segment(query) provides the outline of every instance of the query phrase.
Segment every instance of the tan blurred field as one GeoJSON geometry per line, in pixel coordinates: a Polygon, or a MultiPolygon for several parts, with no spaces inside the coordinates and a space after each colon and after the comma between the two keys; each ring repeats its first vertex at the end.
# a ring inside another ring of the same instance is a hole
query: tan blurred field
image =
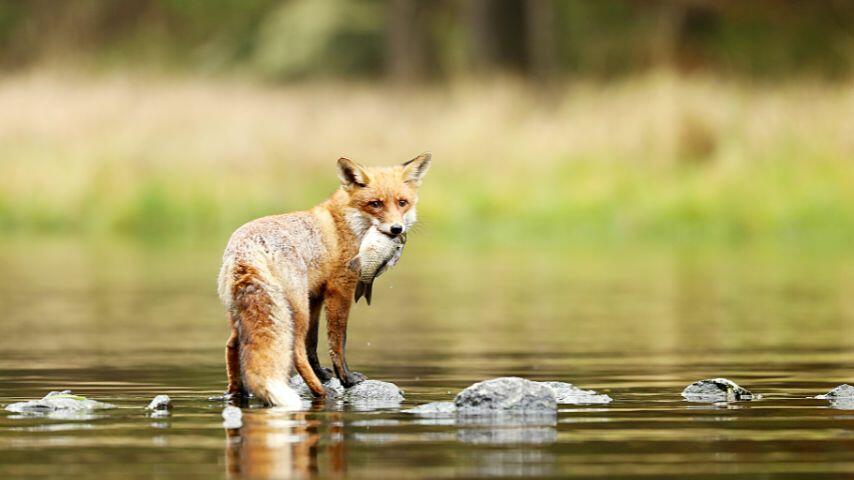
{"type": "Polygon", "coordinates": [[[507,78],[486,82],[456,82],[449,86],[401,88],[379,83],[321,83],[270,86],[245,80],[144,76],[97,76],[37,71],[0,80],[0,228],[8,232],[115,232],[173,237],[226,232],[254,216],[309,207],[336,188],[334,161],[342,155],[370,165],[404,161],[427,149],[434,153],[434,166],[423,188],[421,211],[425,230],[456,241],[560,243],[573,240],[742,241],[848,242],[854,237],[854,84],[750,84],[705,77],[685,77],[663,72],[608,84],[579,82],[539,89],[507,78]]]}

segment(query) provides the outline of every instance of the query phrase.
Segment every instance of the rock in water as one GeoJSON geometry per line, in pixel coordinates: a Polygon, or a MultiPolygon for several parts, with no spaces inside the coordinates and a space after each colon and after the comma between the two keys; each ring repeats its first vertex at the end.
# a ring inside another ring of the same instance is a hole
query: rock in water
{"type": "Polygon", "coordinates": [[[534,412],[541,411],[556,411],[557,403],[553,389],[540,383],[516,377],[502,377],[476,383],[459,393],[454,400],[458,413],[534,412]]]}
{"type": "Polygon", "coordinates": [[[238,428],[242,427],[242,411],[240,408],[233,406],[227,406],[222,410],[223,423],[223,427],[227,429],[231,429],[238,428]]]}
{"type": "Polygon", "coordinates": [[[752,400],[759,397],[732,381],[724,378],[714,378],[697,381],[689,385],[683,390],[682,395],[687,401],[702,402],[726,402],[733,401],[752,400]]]}
{"type": "Polygon", "coordinates": [[[49,393],[41,399],[22,402],[13,403],[5,407],[7,411],[19,413],[38,414],[46,414],[59,411],[68,412],[86,412],[99,409],[115,408],[111,404],[90,400],[82,396],[75,395],[69,390],[62,391],[53,391],[49,393]]]}
{"type": "Polygon", "coordinates": [[[363,402],[400,403],[405,399],[402,391],[397,386],[392,383],[375,380],[365,380],[345,390],[343,398],[349,402],[363,402]]]}
{"type": "MultiPolygon", "coordinates": [[[[313,394],[308,386],[300,375],[296,374],[289,381],[290,386],[302,397],[306,399],[310,399],[314,398],[313,394]]],[[[337,398],[342,396],[344,392],[344,388],[338,379],[333,377],[323,384],[326,391],[327,398],[337,398]]]]}
{"type": "MultiPolygon", "coordinates": [[[[571,384],[563,382],[530,382],[547,387],[551,390],[555,398],[557,404],[587,405],[600,404],[606,404],[612,401],[611,397],[605,394],[600,394],[592,390],[583,390],[571,384]]],[[[446,417],[451,416],[457,412],[457,405],[453,402],[433,402],[402,411],[404,412],[429,417],[446,417]]],[[[502,390],[499,385],[497,390],[502,390]]],[[[509,383],[515,385],[515,381],[509,383]]]]}
{"type": "Polygon", "coordinates": [[[612,398],[606,394],[600,394],[592,390],[585,390],[568,383],[562,382],[537,382],[547,386],[553,390],[556,400],[558,404],[586,405],[595,404],[606,404],[611,402],[612,398]]]}
{"type": "Polygon", "coordinates": [[[854,388],[850,385],[846,384],[842,384],[825,394],[816,396],[815,398],[822,399],[854,399],[854,388]]]}
{"type": "Polygon", "coordinates": [[[153,400],[149,403],[146,409],[151,410],[167,410],[171,408],[171,400],[169,396],[164,394],[155,396],[153,400]]]}
{"type": "Polygon", "coordinates": [[[441,402],[434,402],[420,405],[416,407],[404,410],[402,411],[405,413],[409,413],[418,415],[431,417],[438,416],[451,416],[457,411],[454,402],[448,401],[443,401],[441,402]]]}

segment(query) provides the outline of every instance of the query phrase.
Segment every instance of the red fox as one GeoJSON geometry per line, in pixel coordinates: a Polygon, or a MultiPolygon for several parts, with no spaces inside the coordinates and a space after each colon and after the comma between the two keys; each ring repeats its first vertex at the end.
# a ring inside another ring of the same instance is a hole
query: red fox
{"type": "Polygon", "coordinates": [[[316,354],[319,316],[324,303],[326,308],[329,350],[335,374],[346,388],[360,382],[366,377],[349,370],[345,358],[346,331],[349,312],[359,274],[349,267],[349,262],[357,254],[364,234],[373,226],[391,237],[406,234],[416,222],[417,191],[431,163],[431,154],[425,153],[401,165],[368,168],[343,157],[338,160],[338,175],[342,185],[329,199],[309,210],[260,218],[243,225],[233,233],[225,250],[218,282],[218,293],[228,312],[232,331],[226,345],[226,359],[229,394],[251,393],[267,404],[295,409],[301,406],[300,398],[288,385],[292,365],[317,397],[325,396],[323,382],[331,378],[331,372],[321,367],[316,354]]]}

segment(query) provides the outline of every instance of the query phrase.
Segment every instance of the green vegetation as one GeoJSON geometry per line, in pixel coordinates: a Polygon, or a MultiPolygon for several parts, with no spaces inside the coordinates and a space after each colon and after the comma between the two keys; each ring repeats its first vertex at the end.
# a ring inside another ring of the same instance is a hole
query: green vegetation
{"type": "Polygon", "coordinates": [[[400,89],[337,82],[272,88],[243,81],[107,76],[58,77],[44,72],[8,77],[0,83],[0,140],[0,232],[119,233],[142,237],[185,238],[223,236],[249,218],[312,206],[337,187],[333,161],[341,154],[370,165],[402,161],[430,149],[436,161],[422,191],[421,230],[452,242],[560,244],[568,242],[747,242],[758,241],[847,244],[854,240],[854,145],[849,125],[854,109],[854,88],[848,84],[793,84],[756,88],[742,82],[662,73],[639,76],[614,83],[576,82],[541,97],[512,79],[400,89]]]}

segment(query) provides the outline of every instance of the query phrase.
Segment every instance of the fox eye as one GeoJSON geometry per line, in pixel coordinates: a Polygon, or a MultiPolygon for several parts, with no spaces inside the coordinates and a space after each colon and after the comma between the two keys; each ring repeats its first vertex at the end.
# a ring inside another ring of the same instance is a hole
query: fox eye
{"type": "Polygon", "coordinates": [[[409,202],[405,199],[399,199],[398,202],[397,201],[399,207],[405,207],[409,202]]]}
{"type": "Polygon", "coordinates": [[[369,202],[368,201],[368,206],[372,207],[373,208],[379,208],[383,206],[383,202],[380,200],[373,200],[369,202]]]}

